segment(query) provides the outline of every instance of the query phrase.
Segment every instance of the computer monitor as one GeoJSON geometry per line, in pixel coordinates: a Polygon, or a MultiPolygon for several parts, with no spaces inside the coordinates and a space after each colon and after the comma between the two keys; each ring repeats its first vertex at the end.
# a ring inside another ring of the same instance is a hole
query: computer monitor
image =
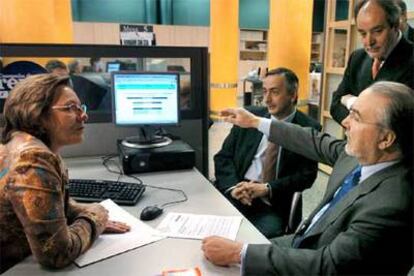
{"type": "Polygon", "coordinates": [[[121,69],[121,63],[119,62],[107,62],[106,65],[106,71],[109,73],[116,71],[120,71],[121,69]]]}
{"type": "Polygon", "coordinates": [[[112,72],[111,76],[112,80],[112,86],[113,104],[112,112],[115,125],[122,126],[139,127],[139,132],[138,136],[125,138],[122,143],[124,146],[136,148],[145,148],[165,146],[172,142],[168,137],[162,137],[155,134],[156,127],[170,125],[178,125],[180,121],[179,92],[179,74],[170,72],[112,72]]]}

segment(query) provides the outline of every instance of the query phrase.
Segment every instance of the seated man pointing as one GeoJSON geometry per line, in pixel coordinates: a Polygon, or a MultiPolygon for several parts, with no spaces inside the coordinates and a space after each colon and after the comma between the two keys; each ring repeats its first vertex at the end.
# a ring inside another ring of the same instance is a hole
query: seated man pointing
{"type": "Polygon", "coordinates": [[[384,274],[391,275],[402,274],[406,275],[413,263],[413,187],[414,91],[405,85],[391,82],[377,82],[362,92],[357,98],[344,122],[346,130],[347,140],[338,140],[331,136],[284,122],[258,117],[242,109],[230,109],[222,112],[225,120],[244,128],[257,128],[269,137],[270,141],[315,160],[333,166],[333,170],[328,182],[326,191],[320,204],[303,223],[295,234],[275,239],[268,245],[243,244],[218,237],[208,237],[203,240],[202,248],[207,259],[218,265],[228,265],[234,263],[241,263],[243,275],[277,275],[384,274]]]}

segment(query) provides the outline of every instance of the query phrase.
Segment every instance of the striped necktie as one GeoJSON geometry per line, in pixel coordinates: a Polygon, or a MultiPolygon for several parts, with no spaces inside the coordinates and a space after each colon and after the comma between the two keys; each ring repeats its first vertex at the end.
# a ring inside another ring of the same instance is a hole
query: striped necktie
{"type": "Polygon", "coordinates": [[[263,165],[263,170],[262,175],[263,183],[267,183],[270,181],[275,180],[276,176],[276,165],[279,148],[279,145],[272,142],[268,141],[268,145],[265,151],[265,159],[263,165]]]}

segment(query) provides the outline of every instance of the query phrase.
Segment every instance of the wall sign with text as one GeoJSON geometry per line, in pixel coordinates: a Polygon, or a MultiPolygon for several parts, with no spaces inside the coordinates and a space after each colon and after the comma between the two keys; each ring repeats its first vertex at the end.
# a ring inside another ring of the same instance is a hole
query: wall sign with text
{"type": "Polygon", "coordinates": [[[149,25],[140,25],[124,24],[120,24],[120,39],[121,45],[132,46],[155,46],[155,34],[153,30],[153,26],[149,25]]]}

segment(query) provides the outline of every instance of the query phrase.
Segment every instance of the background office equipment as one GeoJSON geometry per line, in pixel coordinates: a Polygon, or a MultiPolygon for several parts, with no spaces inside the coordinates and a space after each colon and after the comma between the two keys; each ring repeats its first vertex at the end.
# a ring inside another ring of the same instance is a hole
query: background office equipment
{"type": "Polygon", "coordinates": [[[243,105],[246,106],[254,105],[255,106],[262,106],[263,98],[263,92],[262,90],[263,82],[260,77],[261,77],[261,68],[259,67],[258,69],[250,72],[248,74],[243,80],[243,87],[242,85],[243,93],[243,105]]]}
{"type": "Polygon", "coordinates": [[[106,65],[106,72],[111,73],[111,72],[120,71],[121,69],[121,63],[119,62],[107,62],[106,65]]]}
{"type": "MultiPolygon", "coordinates": [[[[189,88],[185,94],[188,104],[180,109],[180,115],[181,119],[180,126],[169,126],[165,128],[169,133],[179,137],[193,148],[195,153],[195,165],[206,177],[208,173],[208,86],[207,47],[151,47],[98,45],[32,44],[0,44],[1,51],[0,56],[5,66],[11,61],[17,59],[35,62],[41,64],[51,59],[59,59],[66,60],[65,58],[75,59],[79,62],[81,67],[89,64],[89,60],[93,57],[99,57],[102,63],[121,61],[121,69],[126,64],[135,70],[144,71],[149,71],[148,66],[156,59],[162,59],[166,65],[165,71],[169,65],[182,66],[186,72],[180,72],[180,79],[185,78],[189,88]]],[[[82,144],[65,148],[62,152],[62,156],[83,156],[104,155],[117,153],[117,139],[136,134],[136,130],[129,128],[118,128],[113,125],[112,121],[110,88],[111,84],[110,74],[106,72],[95,72],[72,75],[85,78],[93,82],[97,81],[99,75],[99,87],[106,86],[98,91],[96,100],[101,102],[97,105],[93,98],[86,97],[97,108],[88,112],[89,118],[85,128],[85,139],[82,144]]],[[[4,81],[5,76],[0,75],[0,80],[4,81]]],[[[92,95],[88,91],[86,96],[92,95]]]]}
{"type": "Polygon", "coordinates": [[[128,137],[124,138],[121,143],[126,147],[135,148],[147,148],[162,147],[170,144],[172,141],[168,136],[157,135],[155,131],[157,127],[159,128],[170,125],[175,126],[180,122],[179,103],[179,75],[175,73],[147,72],[112,72],[112,91],[113,107],[112,111],[114,124],[118,126],[133,127],[137,128],[138,132],[137,136],[128,137]]]}

